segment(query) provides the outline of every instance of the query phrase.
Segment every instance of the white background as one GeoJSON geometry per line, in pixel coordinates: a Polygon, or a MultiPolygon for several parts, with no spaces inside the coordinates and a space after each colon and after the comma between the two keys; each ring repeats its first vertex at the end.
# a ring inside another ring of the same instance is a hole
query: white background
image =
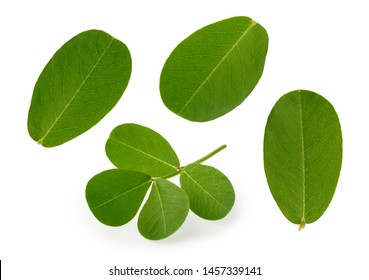
{"type": "MultiPolygon", "coordinates": [[[[0,114],[1,130],[0,161],[0,255],[3,279],[111,279],[107,271],[114,266],[144,268],[153,267],[190,268],[202,270],[203,266],[260,266],[263,274],[255,279],[368,279],[369,226],[368,154],[368,107],[369,23],[367,1],[299,1],[295,0],[213,1],[198,0],[176,1],[35,1],[2,1],[0,5],[0,114]],[[113,127],[128,121],[147,126],[159,132],[173,145],[183,165],[193,161],[223,144],[229,147],[207,162],[227,175],[235,187],[236,203],[230,214],[222,221],[210,222],[190,214],[182,228],[168,239],[155,242],[144,239],[138,232],[135,219],[124,227],[112,228],[100,224],[89,211],[84,195],[86,183],[94,174],[113,167],[104,154],[105,141],[113,127]],[[284,218],[272,197],[265,178],[263,166],[263,133],[268,114],[279,97],[294,89],[307,89],[320,93],[333,104],[340,118],[344,141],[344,159],[340,178],[335,195],[328,209],[321,218],[301,231],[284,218]],[[263,76],[253,93],[235,110],[223,117],[209,123],[191,123],[171,113],[162,103],[158,89],[161,69],[167,57],[178,43],[197,29],[216,21],[239,15],[249,16],[265,27],[269,35],[270,43],[263,76]],[[34,85],[43,68],[56,50],[74,35],[92,28],[104,30],[125,43],[130,49],[133,61],[133,71],[128,87],[119,103],[98,125],[76,139],[56,148],[43,148],[30,139],[27,129],[27,116],[34,85]]],[[[241,279],[246,276],[218,277],[213,279],[241,279]]],[[[199,275],[182,279],[207,279],[199,275]]]]}

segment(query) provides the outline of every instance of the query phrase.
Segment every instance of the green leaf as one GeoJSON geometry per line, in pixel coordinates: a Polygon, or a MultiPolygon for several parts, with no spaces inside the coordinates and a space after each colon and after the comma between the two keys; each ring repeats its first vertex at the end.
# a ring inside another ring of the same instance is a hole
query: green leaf
{"type": "Polygon", "coordinates": [[[90,209],[96,218],[102,223],[111,226],[120,226],[130,221],[136,214],[144,198],[147,191],[151,184],[151,177],[142,173],[117,169],[111,169],[103,172],[93,177],[88,183],[86,189],[86,198],[90,209]]]}
{"type": "Polygon", "coordinates": [[[67,42],[57,51],[46,65],[38,79],[34,89],[28,117],[28,130],[31,138],[46,147],[53,147],[64,143],[76,137],[89,129],[101,120],[115,105],[121,97],[128,84],[131,72],[131,58],[128,48],[121,42],[103,31],[95,30],[91,30],[80,33],[67,42]]]}
{"type": "Polygon", "coordinates": [[[181,189],[171,182],[164,179],[159,179],[154,181],[149,198],[148,199],[140,213],[138,221],[138,228],[141,234],[146,238],[153,240],[157,240],[165,238],[169,236],[179,229],[185,220],[189,211],[189,200],[185,191],[181,189]]]}
{"type": "Polygon", "coordinates": [[[134,170],[148,174],[153,177],[163,177],[177,172],[180,164],[176,154],[168,142],[158,133],[146,127],[135,124],[122,124],[114,129],[111,133],[106,145],[106,153],[111,162],[117,167],[128,170],[134,170]]]}
{"type": "Polygon", "coordinates": [[[190,208],[194,213],[203,218],[211,220],[215,220],[223,218],[228,214],[233,206],[235,199],[235,194],[231,183],[227,177],[218,170],[210,166],[194,163],[185,167],[180,176],[181,187],[185,190],[190,200],[190,208]]]}
{"type": "Polygon", "coordinates": [[[265,128],[264,145],[264,164],[267,180],[272,194],[280,209],[286,218],[293,223],[300,224],[300,228],[304,227],[305,223],[311,223],[319,219],[327,208],[333,197],[339,177],[342,159],[342,136],[339,119],[332,105],[324,98],[316,93],[304,90],[297,90],[284,95],[277,101],[270,114],[265,128]]]}
{"type": "Polygon", "coordinates": [[[268,35],[264,28],[250,18],[241,16],[227,19],[208,25],[189,36],[176,47],[167,60],[162,71],[160,81],[160,89],[163,102],[171,111],[188,120],[202,122],[217,118],[229,112],[242,103],[252,91],[258,82],[262,74],[268,47],[268,35]]]}

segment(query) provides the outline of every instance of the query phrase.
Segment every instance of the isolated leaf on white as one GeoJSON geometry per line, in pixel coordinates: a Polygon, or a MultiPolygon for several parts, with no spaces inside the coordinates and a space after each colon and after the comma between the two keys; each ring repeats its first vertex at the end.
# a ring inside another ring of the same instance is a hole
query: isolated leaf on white
{"type": "Polygon", "coordinates": [[[329,205],[333,197],[339,177],[342,160],[342,134],[339,119],[332,105],[322,96],[313,92],[305,90],[297,90],[282,96],[277,102],[269,115],[265,130],[264,143],[264,164],[267,180],[272,194],[280,209],[286,218],[293,223],[299,224],[301,229],[307,223],[313,223],[321,217],[329,205]]]}
{"type": "Polygon", "coordinates": [[[53,56],[43,70],[36,83],[33,94],[28,116],[28,130],[31,138],[46,147],[53,147],[64,143],[76,137],[89,129],[101,120],[115,105],[121,97],[128,84],[131,72],[131,56],[126,45],[103,31],[95,30],[90,30],[81,33],[66,42],[53,56]]]}
{"type": "Polygon", "coordinates": [[[242,103],[252,91],[258,82],[262,74],[268,47],[268,35],[263,27],[248,17],[241,16],[227,19],[205,26],[192,34],[181,42],[173,51],[165,63],[160,78],[160,87],[161,97],[165,105],[176,114],[188,120],[202,122],[217,118],[229,112],[242,103]]]}

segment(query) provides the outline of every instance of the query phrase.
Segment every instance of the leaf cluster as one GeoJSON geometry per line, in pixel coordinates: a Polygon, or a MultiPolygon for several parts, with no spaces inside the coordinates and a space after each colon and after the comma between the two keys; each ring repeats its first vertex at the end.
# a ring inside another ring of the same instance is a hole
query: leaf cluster
{"type": "Polygon", "coordinates": [[[144,237],[154,240],[166,238],[179,229],[185,220],[190,208],[196,215],[209,220],[217,220],[226,216],[230,211],[234,203],[235,197],[233,186],[227,177],[215,168],[201,163],[226,147],[224,145],[208,155],[193,163],[181,167],[179,160],[175,152],[166,139],[156,132],[146,127],[135,124],[122,124],[112,131],[106,145],[106,153],[109,159],[118,168],[105,171],[94,176],[88,183],[86,189],[86,198],[90,209],[96,218],[104,224],[111,226],[120,226],[126,224],[135,216],[144,200],[146,194],[151,187],[150,193],[138,217],[138,230],[144,237]],[[180,176],[180,188],[167,179],[177,175],[180,176]]]}
{"type": "MultiPolygon", "coordinates": [[[[217,118],[229,112],[242,103],[255,87],[262,74],[268,47],[268,35],[263,27],[248,17],[241,16],[227,19],[205,26],[189,36],[176,47],[165,62],[160,79],[160,91],[163,102],[171,111],[188,120],[203,122],[217,118]]],[[[88,30],[77,35],[65,43],[53,56],[42,71],[35,85],[28,116],[28,130],[31,138],[46,147],[58,146],[80,135],[98,123],[117,103],[128,85],[132,68],[130,52],[125,44],[101,30],[88,30]]]]}
{"type": "MultiPolygon", "coordinates": [[[[151,129],[134,124],[123,124],[113,130],[106,144],[106,154],[116,168],[99,173],[89,181],[86,190],[86,198],[91,211],[100,222],[112,226],[120,226],[130,221],[139,210],[149,189],[150,193],[139,215],[138,226],[140,233],[148,239],[162,239],[174,233],[184,222],[190,209],[200,217],[211,220],[221,219],[228,214],[233,205],[235,197],[232,185],[226,176],[217,169],[201,163],[221,150],[224,146],[190,164],[182,166],[174,150],[163,137],[151,129]],[[180,175],[180,188],[167,179],[180,175]]],[[[306,90],[297,90],[281,97],[271,111],[265,128],[264,141],[264,168],[270,190],[279,208],[287,219],[301,228],[307,223],[312,223],[321,217],[333,198],[340,172],[342,160],[342,134],[338,117],[332,105],[320,95],[306,90]]],[[[222,20],[206,26],[189,35],[170,54],[163,67],[160,78],[160,93],[163,103],[174,113],[188,120],[202,122],[213,120],[231,111],[242,103],[254,89],[262,75],[268,48],[268,34],[262,26],[248,17],[241,16],[222,20]]],[[[69,40],[57,51],[44,68],[35,85],[28,117],[28,128],[31,138],[46,147],[53,147],[64,143],[78,136],[98,123],[118,102],[126,88],[131,74],[132,63],[129,49],[121,42],[103,31],[91,30],[81,33],[69,40]]]]}

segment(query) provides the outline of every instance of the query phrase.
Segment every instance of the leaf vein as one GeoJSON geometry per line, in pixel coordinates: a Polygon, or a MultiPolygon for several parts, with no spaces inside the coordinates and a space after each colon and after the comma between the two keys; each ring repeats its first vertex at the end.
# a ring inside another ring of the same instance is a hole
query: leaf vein
{"type": "Polygon", "coordinates": [[[211,194],[198,183],[191,175],[187,173],[185,169],[182,173],[189,177],[189,179],[195,183],[195,185],[196,185],[203,191],[207,194],[209,198],[211,198],[219,205],[227,211],[229,211],[230,210],[226,207],[211,194]]]}
{"type": "Polygon", "coordinates": [[[150,183],[151,179],[149,181],[145,182],[142,184],[129,190],[118,195],[98,205],[92,208],[92,210],[95,210],[115,200],[127,194],[144,186],[149,183],[150,183]]]}
{"type": "MultiPolygon", "coordinates": [[[[115,39],[113,37],[110,42],[109,42],[101,55],[98,59],[96,63],[95,63],[90,71],[86,77],[87,78],[83,78],[83,80],[80,86],[76,91],[64,108],[60,114],[57,117],[53,123],[40,140],[37,141],[40,143],[42,143],[52,129],[57,123],[63,114],[73,101],[80,92],[85,83],[89,78],[108,50],[115,39]]],[[[80,52],[81,52],[80,48],[78,48],[80,52]]]]}
{"type": "Polygon", "coordinates": [[[299,94],[299,110],[300,116],[301,136],[301,155],[302,159],[301,163],[302,167],[301,166],[302,174],[302,213],[301,222],[305,221],[306,195],[306,184],[305,179],[306,181],[305,166],[305,150],[304,145],[305,147],[304,135],[303,116],[303,111],[302,107],[301,94],[299,94]]]}
{"type": "Polygon", "coordinates": [[[214,74],[217,70],[223,63],[241,41],[248,33],[257,23],[253,20],[252,22],[243,33],[238,40],[234,43],[230,49],[217,64],[214,68],[207,76],[204,80],[194,92],[187,101],[178,112],[179,116],[181,114],[188,105],[199,92],[206,83],[214,74]]]}
{"type": "Polygon", "coordinates": [[[165,233],[166,236],[168,232],[167,227],[166,217],[165,216],[164,209],[161,197],[161,194],[157,185],[155,184],[157,192],[158,192],[158,196],[159,202],[160,207],[163,220],[163,224],[165,233]]]}
{"type": "Polygon", "coordinates": [[[160,162],[168,166],[169,166],[174,169],[177,170],[177,167],[165,161],[150,154],[144,151],[130,145],[129,145],[126,143],[113,138],[110,138],[111,140],[116,142],[117,143],[121,144],[127,147],[143,154],[160,162]]]}

